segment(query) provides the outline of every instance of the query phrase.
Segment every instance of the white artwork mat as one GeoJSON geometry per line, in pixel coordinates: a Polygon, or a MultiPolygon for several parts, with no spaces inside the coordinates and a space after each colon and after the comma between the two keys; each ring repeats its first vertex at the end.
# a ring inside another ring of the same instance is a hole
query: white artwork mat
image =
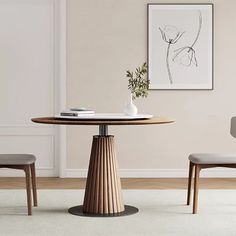
{"type": "Polygon", "coordinates": [[[150,80],[150,89],[213,89],[213,34],[213,4],[148,4],[148,77],[150,80]]]}

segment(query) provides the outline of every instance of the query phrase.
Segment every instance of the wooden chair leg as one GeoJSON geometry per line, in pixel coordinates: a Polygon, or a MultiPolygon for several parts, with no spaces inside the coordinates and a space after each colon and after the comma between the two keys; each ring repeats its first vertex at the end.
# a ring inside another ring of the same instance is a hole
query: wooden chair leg
{"type": "Polygon", "coordinates": [[[35,163],[33,163],[30,165],[31,173],[32,186],[33,196],[33,200],[34,206],[38,206],[37,198],[37,194],[36,181],[35,167],[35,163]]]}
{"type": "Polygon", "coordinates": [[[26,179],[26,186],[27,198],[28,214],[28,215],[32,215],[32,206],[31,193],[30,172],[30,165],[26,165],[24,168],[26,179]]]}
{"type": "Polygon", "coordinates": [[[191,197],[192,183],[193,173],[194,165],[190,160],[189,165],[189,171],[188,184],[187,201],[187,205],[190,205],[191,197]]]}
{"type": "Polygon", "coordinates": [[[196,214],[197,213],[198,199],[199,182],[199,177],[200,169],[201,171],[200,165],[196,164],[195,167],[195,172],[194,187],[194,195],[193,210],[193,214],[196,214]]]}

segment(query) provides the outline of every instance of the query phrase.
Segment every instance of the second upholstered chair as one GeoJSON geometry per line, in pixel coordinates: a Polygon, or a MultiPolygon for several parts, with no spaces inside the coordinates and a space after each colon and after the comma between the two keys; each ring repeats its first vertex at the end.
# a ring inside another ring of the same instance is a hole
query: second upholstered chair
{"type": "Polygon", "coordinates": [[[28,154],[0,154],[0,168],[20,169],[24,170],[26,178],[26,185],[27,197],[28,215],[32,215],[32,210],[31,189],[31,180],[32,182],[33,198],[34,206],[37,206],[37,197],[36,186],[35,167],[35,163],[36,159],[34,155],[28,154]]]}
{"type": "MultiPolygon", "coordinates": [[[[236,168],[236,154],[234,155],[225,155],[209,153],[193,153],[195,154],[190,154],[189,159],[189,171],[188,186],[187,201],[187,205],[190,205],[191,195],[191,189],[193,174],[194,168],[195,170],[194,185],[194,190],[193,209],[193,214],[197,214],[198,197],[199,181],[199,177],[201,169],[217,167],[221,167],[236,168]]],[[[230,132],[233,137],[236,138],[236,117],[231,118],[231,127],[230,132]]]]}

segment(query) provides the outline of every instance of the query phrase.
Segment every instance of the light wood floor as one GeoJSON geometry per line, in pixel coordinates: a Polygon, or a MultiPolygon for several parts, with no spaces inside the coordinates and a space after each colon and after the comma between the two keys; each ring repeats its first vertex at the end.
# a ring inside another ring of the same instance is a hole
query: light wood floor
{"type": "MultiPolygon", "coordinates": [[[[187,179],[181,178],[177,179],[165,178],[167,179],[159,178],[158,179],[152,178],[134,178],[130,179],[122,179],[121,181],[123,189],[186,189],[187,185],[187,179]]],[[[40,189],[84,189],[85,185],[85,179],[71,178],[67,179],[57,178],[46,178],[40,177],[42,178],[37,178],[37,188],[40,189]]],[[[200,188],[205,189],[236,189],[236,179],[230,178],[211,178],[207,179],[203,177],[200,181],[200,188]]],[[[0,189],[18,189],[25,188],[25,178],[0,178],[0,189]]]]}

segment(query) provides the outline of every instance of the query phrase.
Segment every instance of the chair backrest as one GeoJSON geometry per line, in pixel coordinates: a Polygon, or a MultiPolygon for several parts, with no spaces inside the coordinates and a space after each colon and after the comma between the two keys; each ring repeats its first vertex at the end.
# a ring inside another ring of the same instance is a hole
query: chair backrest
{"type": "Polygon", "coordinates": [[[236,138],[236,117],[232,117],[231,120],[231,127],[230,132],[233,137],[236,138]]]}

